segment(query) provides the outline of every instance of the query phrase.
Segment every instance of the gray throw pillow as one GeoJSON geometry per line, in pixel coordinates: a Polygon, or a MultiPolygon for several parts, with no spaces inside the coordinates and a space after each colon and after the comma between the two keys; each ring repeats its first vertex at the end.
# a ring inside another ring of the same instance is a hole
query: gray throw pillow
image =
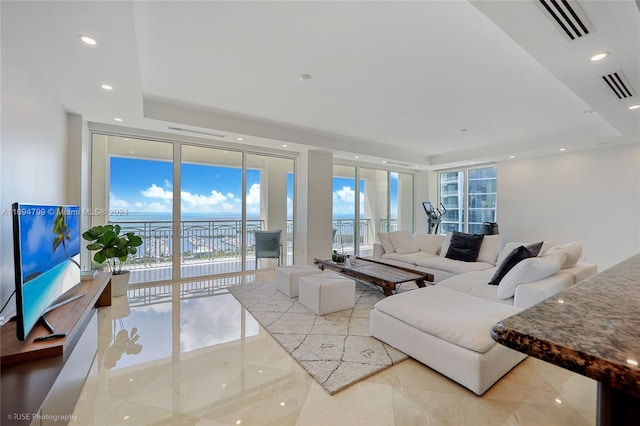
{"type": "Polygon", "coordinates": [[[477,260],[484,236],[483,234],[469,234],[456,231],[453,231],[449,247],[445,257],[450,259],[468,262],[474,262],[477,260]]]}
{"type": "Polygon", "coordinates": [[[511,251],[503,261],[494,274],[488,284],[493,285],[498,285],[504,276],[517,264],[524,259],[537,256],[541,249],[543,242],[531,244],[526,246],[520,246],[511,251]]]}

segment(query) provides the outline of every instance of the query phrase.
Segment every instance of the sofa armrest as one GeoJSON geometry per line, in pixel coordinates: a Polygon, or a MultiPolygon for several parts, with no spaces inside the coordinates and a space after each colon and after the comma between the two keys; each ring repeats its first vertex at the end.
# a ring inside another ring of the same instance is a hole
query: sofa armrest
{"type": "Polygon", "coordinates": [[[574,284],[572,278],[569,274],[557,273],[544,279],[528,283],[519,284],[516,288],[514,298],[514,306],[525,308],[530,307],[564,290],[574,284]]]}
{"type": "Polygon", "coordinates": [[[375,259],[380,259],[385,252],[385,251],[381,243],[375,242],[374,241],[373,248],[373,253],[372,258],[375,259]]]}

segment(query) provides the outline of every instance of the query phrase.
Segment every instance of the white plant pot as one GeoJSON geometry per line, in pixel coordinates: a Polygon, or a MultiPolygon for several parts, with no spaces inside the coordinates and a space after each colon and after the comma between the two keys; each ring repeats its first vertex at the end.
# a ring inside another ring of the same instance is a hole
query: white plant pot
{"type": "Polygon", "coordinates": [[[119,274],[112,274],[111,279],[111,293],[112,297],[117,297],[126,295],[128,289],[128,285],[129,281],[130,271],[123,271],[119,274]]]}

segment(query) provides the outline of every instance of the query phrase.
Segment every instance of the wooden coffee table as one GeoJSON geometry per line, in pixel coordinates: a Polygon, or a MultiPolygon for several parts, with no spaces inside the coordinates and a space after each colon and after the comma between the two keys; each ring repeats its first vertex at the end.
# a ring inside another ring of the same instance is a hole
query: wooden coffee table
{"type": "Polygon", "coordinates": [[[367,283],[373,284],[381,287],[385,296],[390,296],[397,290],[397,286],[402,283],[413,281],[420,287],[426,287],[425,281],[430,282],[434,282],[434,276],[431,274],[406,268],[391,265],[374,260],[357,257],[355,265],[346,264],[339,264],[331,260],[314,259],[314,264],[318,265],[321,270],[328,269],[367,283]]]}

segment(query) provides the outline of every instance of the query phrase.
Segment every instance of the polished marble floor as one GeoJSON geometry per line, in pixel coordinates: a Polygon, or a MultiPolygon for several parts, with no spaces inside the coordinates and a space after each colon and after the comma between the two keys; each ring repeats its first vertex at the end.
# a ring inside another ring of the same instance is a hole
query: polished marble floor
{"type": "MultiPolygon", "coordinates": [[[[209,285],[186,283],[165,286],[162,292],[150,288],[148,297],[141,295],[145,291],[130,292],[130,298],[114,298],[112,307],[101,309],[98,314],[99,339],[97,356],[74,411],[73,425],[515,425],[590,425],[595,424],[596,382],[530,357],[480,397],[410,358],[330,397],[241,306],[225,289],[212,281],[209,285]]],[[[256,276],[237,277],[237,285],[251,285],[252,281],[273,280],[273,271],[256,276]]]]}

